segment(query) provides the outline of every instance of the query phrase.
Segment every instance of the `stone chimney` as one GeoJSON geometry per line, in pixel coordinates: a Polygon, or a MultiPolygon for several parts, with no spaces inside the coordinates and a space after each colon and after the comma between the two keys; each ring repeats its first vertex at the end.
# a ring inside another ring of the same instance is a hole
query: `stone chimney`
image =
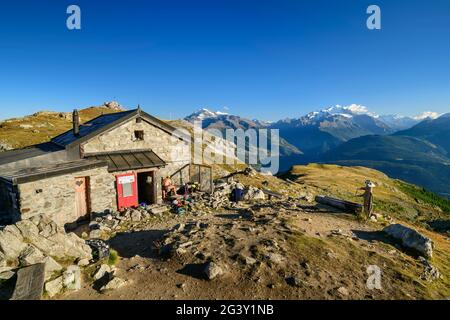
{"type": "Polygon", "coordinates": [[[73,133],[75,136],[79,136],[80,132],[80,121],[79,114],[77,109],[76,108],[73,112],[73,117],[72,115],[73,123],[73,133]]]}

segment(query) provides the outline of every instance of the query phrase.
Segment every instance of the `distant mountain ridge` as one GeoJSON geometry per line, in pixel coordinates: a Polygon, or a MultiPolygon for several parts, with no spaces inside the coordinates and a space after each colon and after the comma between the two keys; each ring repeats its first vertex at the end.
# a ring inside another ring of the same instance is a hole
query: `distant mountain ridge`
{"type": "Polygon", "coordinates": [[[397,115],[384,115],[380,116],[370,111],[365,106],[354,104],[347,106],[337,105],[317,111],[310,112],[299,118],[292,118],[271,122],[254,119],[252,120],[220,111],[214,111],[204,108],[188,116],[184,119],[192,123],[200,120],[204,129],[217,129],[222,131],[226,129],[243,129],[258,128],[279,129],[283,146],[289,146],[289,152],[281,152],[282,155],[293,156],[300,155],[295,149],[300,150],[302,155],[316,156],[334,148],[351,139],[367,135],[388,135],[400,130],[408,129],[420,122],[426,116],[435,117],[437,113],[429,111],[415,117],[408,117],[397,115]]]}
{"type": "Polygon", "coordinates": [[[278,129],[286,146],[291,146],[303,152],[301,154],[294,152],[280,152],[280,171],[288,170],[292,165],[314,162],[333,163],[344,165],[357,165],[374,168],[394,177],[425,187],[430,190],[446,196],[450,196],[450,114],[439,115],[435,112],[427,111],[412,117],[397,115],[377,115],[363,106],[354,104],[347,106],[339,105],[308,113],[298,118],[290,118],[270,123],[256,120],[250,120],[225,113],[203,109],[185,119],[192,121],[195,119],[203,121],[203,127],[223,130],[227,128],[241,129],[258,128],[278,129]]]}
{"type": "MultiPolygon", "coordinates": [[[[258,120],[252,120],[223,112],[211,111],[205,108],[203,108],[184,118],[187,122],[194,123],[201,120],[202,128],[206,130],[211,129],[219,130],[223,134],[227,128],[235,130],[240,129],[244,130],[251,129],[264,129],[269,128],[270,123],[258,120]]],[[[280,156],[302,155],[302,151],[295,146],[286,141],[283,137],[280,137],[280,156]]],[[[259,147],[254,145],[251,147],[259,147]]]]}
{"type": "Polygon", "coordinates": [[[424,187],[445,196],[450,198],[450,114],[445,114],[435,119],[427,119],[406,130],[400,131],[388,136],[364,136],[350,140],[322,155],[320,161],[341,164],[366,166],[382,171],[389,175],[424,187]]]}
{"type": "MultiPolygon", "coordinates": [[[[439,115],[429,111],[414,117],[407,117],[396,115],[378,115],[359,105],[336,106],[308,113],[301,117],[272,122],[246,118],[224,112],[202,109],[185,118],[190,124],[200,119],[204,128],[213,128],[222,132],[226,129],[278,129],[280,133],[280,159],[281,171],[287,170],[293,165],[314,162],[324,162],[348,165],[359,165],[374,168],[394,177],[422,186],[441,194],[450,196],[450,114],[439,115]]],[[[71,128],[71,112],[60,112],[42,111],[26,117],[0,121],[0,151],[41,143],[71,128]]],[[[82,123],[104,113],[118,112],[124,109],[118,103],[113,102],[80,110],[82,123]]]]}

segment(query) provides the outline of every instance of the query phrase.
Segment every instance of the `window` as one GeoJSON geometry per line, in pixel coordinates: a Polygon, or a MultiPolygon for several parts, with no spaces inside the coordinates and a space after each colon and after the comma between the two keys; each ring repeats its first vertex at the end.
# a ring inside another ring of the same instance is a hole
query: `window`
{"type": "Polygon", "coordinates": [[[138,130],[134,132],[135,138],[135,140],[139,141],[143,141],[144,139],[144,131],[142,130],[138,130]]]}
{"type": "Polygon", "coordinates": [[[126,184],[122,184],[122,197],[128,197],[133,196],[133,187],[132,189],[133,183],[124,183],[126,184]]]}

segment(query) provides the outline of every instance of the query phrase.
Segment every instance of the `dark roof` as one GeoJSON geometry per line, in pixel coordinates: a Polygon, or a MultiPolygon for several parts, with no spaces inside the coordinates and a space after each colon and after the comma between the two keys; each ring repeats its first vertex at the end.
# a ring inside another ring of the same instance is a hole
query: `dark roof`
{"type": "Polygon", "coordinates": [[[63,150],[64,148],[50,142],[40,144],[21,149],[12,150],[8,151],[0,152],[0,165],[6,164],[39,156],[54,152],[63,150]]]}
{"type": "Polygon", "coordinates": [[[166,165],[166,164],[162,159],[151,150],[135,150],[133,151],[120,151],[114,152],[93,154],[87,155],[86,159],[95,160],[106,161],[108,164],[108,169],[110,172],[132,170],[143,169],[147,168],[162,167],[166,165]]]}
{"type": "Polygon", "coordinates": [[[66,146],[78,140],[106,127],[107,126],[114,123],[135,113],[135,109],[130,111],[121,112],[117,113],[105,114],[91,120],[86,123],[80,125],[80,132],[78,136],[74,136],[73,130],[70,130],[52,139],[51,141],[57,144],[62,146],[66,146]]]}
{"type": "MultiPolygon", "coordinates": [[[[88,140],[95,136],[114,128],[131,119],[139,117],[167,132],[171,134],[176,134],[176,129],[168,124],[144,112],[139,107],[138,109],[116,113],[102,115],[84,124],[80,125],[80,134],[75,136],[72,129],[52,139],[52,142],[64,147],[73,144],[78,144],[88,140]]],[[[184,139],[188,138],[178,134],[178,137],[184,139]]]]}
{"type": "Polygon", "coordinates": [[[83,170],[87,170],[107,166],[107,163],[104,161],[92,160],[88,160],[84,159],[75,161],[65,162],[39,167],[32,168],[28,168],[16,170],[12,170],[8,172],[2,172],[0,179],[6,181],[15,185],[18,184],[30,182],[61,175],[77,172],[83,170]]]}

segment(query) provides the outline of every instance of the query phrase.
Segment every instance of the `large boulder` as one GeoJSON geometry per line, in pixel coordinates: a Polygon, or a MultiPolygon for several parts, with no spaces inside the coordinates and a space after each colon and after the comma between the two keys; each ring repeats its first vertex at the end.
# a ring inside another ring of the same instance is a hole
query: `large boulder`
{"type": "Polygon", "coordinates": [[[45,257],[51,257],[63,260],[71,260],[92,259],[92,250],[83,240],[73,233],[66,233],[63,228],[59,228],[56,223],[44,215],[40,215],[27,220],[22,220],[13,225],[6,226],[0,233],[0,260],[16,265],[20,263],[24,266],[42,262],[45,257]]]}
{"type": "Polygon", "coordinates": [[[413,229],[399,224],[393,224],[383,229],[384,232],[390,236],[400,241],[401,241],[402,245],[406,247],[414,250],[420,253],[426,257],[431,259],[432,255],[434,246],[432,240],[413,229]]]}
{"type": "Polygon", "coordinates": [[[35,235],[39,234],[39,228],[30,220],[24,220],[17,222],[15,225],[18,229],[23,237],[23,238],[28,240],[33,238],[35,235]]]}
{"type": "Polygon", "coordinates": [[[5,260],[13,261],[17,259],[22,251],[24,250],[27,245],[24,243],[23,238],[18,228],[14,225],[10,225],[5,227],[0,233],[0,251],[3,255],[5,260]]]}

